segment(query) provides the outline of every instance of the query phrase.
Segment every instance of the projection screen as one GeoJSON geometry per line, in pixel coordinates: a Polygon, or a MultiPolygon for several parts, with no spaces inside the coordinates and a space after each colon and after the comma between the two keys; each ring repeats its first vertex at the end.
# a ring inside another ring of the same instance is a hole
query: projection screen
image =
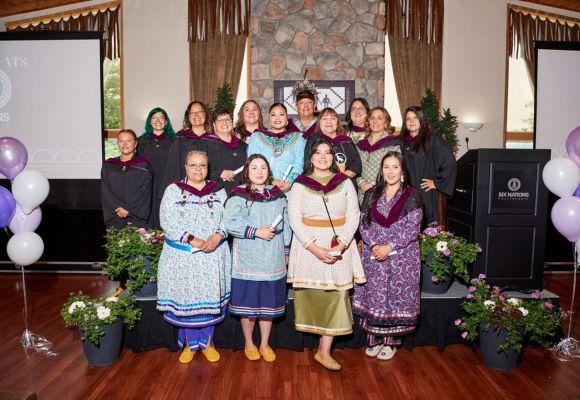
{"type": "Polygon", "coordinates": [[[0,136],[14,136],[23,142],[29,153],[28,168],[37,170],[50,179],[99,179],[103,156],[102,73],[100,32],[8,32],[0,34],[0,136]]]}
{"type": "Polygon", "coordinates": [[[536,68],[535,133],[535,149],[552,149],[552,158],[561,157],[566,155],[565,141],[570,132],[580,125],[580,43],[568,42],[536,42],[536,68]]]}

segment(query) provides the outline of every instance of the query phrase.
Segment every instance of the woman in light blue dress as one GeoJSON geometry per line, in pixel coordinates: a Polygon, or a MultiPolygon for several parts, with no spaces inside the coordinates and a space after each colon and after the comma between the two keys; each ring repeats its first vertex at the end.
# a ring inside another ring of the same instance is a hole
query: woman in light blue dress
{"type": "Polygon", "coordinates": [[[208,159],[205,153],[194,150],[187,155],[185,164],[186,176],[182,181],[175,181],[166,188],[161,204],[160,213],[160,222],[165,236],[165,240],[158,268],[158,295],[157,308],[164,313],[164,320],[179,327],[178,343],[183,349],[179,362],[190,363],[197,348],[201,350],[209,362],[217,362],[220,358],[212,343],[215,325],[223,320],[230,295],[231,267],[230,249],[225,241],[226,231],[223,218],[224,206],[227,196],[224,189],[216,190],[216,181],[205,181],[208,173],[208,159]]]}
{"type": "Polygon", "coordinates": [[[247,153],[249,157],[253,154],[260,154],[264,156],[269,163],[273,177],[272,183],[280,188],[284,192],[288,192],[296,176],[302,174],[304,159],[304,150],[306,143],[300,132],[286,130],[288,119],[286,107],[280,103],[274,103],[269,110],[269,114],[270,130],[261,129],[257,131],[252,135],[248,145],[247,153]]]}
{"type": "Polygon", "coordinates": [[[268,362],[273,362],[276,357],[268,342],[273,319],[284,314],[286,299],[286,268],[292,234],[289,228],[286,197],[280,188],[269,183],[272,179],[267,161],[263,155],[255,154],[248,158],[243,171],[242,185],[234,188],[226,204],[224,216],[227,232],[234,236],[233,247],[232,297],[229,306],[230,313],[240,316],[245,339],[245,356],[252,361],[262,358],[268,362]],[[256,320],[260,320],[261,342],[259,350],[254,344],[252,338],[256,320]]]}

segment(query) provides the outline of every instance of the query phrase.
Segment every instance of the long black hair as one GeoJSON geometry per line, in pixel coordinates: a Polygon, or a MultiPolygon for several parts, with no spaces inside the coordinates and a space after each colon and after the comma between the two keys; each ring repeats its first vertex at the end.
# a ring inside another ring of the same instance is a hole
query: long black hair
{"type": "Polygon", "coordinates": [[[368,102],[365,98],[361,97],[358,97],[353,99],[349,107],[349,111],[346,115],[346,119],[348,131],[353,129],[353,123],[351,117],[352,107],[354,103],[358,101],[362,103],[366,111],[367,115],[367,121],[364,125],[368,125],[368,119],[370,116],[370,107],[368,102]]]}
{"type": "Polygon", "coordinates": [[[416,152],[420,151],[424,153],[426,152],[426,144],[430,136],[433,132],[428,120],[426,114],[422,108],[418,106],[411,106],[405,110],[403,121],[403,125],[401,133],[403,140],[407,140],[408,137],[410,137],[410,132],[407,128],[406,123],[406,117],[409,112],[413,112],[417,117],[419,121],[420,125],[419,132],[417,138],[412,145],[413,150],[416,152]]]}
{"type": "Polygon", "coordinates": [[[192,125],[189,119],[189,114],[191,109],[193,105],[197,104],[201,106],[205,115],[205,119],[204,128],[206,132],[210,132],[212,129],[212,120],[211,115],[207,106],[201,101],[195,100],[190,102],[184,113],[183,128],[187,130],[192,130],[192,125]]]}
{"type": "Polygon", "coordinates": [[[371,220],[371,209],[375,203],[379,200],[383,193],[387,184],[386,180],[383,174],[383,166],[386,159],[393,157],[399,161],[403,174],[403,180],[401,183],[401,187],[404,191],[410,183],[410,178],[408,170],[403,157],[401,153],[397,151],[390,151],[385,154],[380,163],[380,168],[376,178],[375,185],[371,192],[366,194],[363,202],[364,222],[367,226],[371,220]]]}
{"type": "Polygon", "coordinates": [[[308,154],[310,154],[310,159],[306,169],[304,170],[303,174],[308,175],[312,174],[314,170],[313,165],[311,161],[312,157],[320,145],[325,144],[329,146],[332,156],[332,163],[330,169],[330,171],[334,173],[338,173],[339,169],[336,163],[336,153],[332,145],[329,141],[322,137],[318,136],[312,142],[308,150],[308,154]]]}

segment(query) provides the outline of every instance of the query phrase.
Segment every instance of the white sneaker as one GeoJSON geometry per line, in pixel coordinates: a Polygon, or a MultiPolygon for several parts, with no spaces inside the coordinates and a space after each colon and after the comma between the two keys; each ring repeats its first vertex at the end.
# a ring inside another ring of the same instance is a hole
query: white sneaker
{"type": "Polygon", "coordinates": [[[377,356],[378,359],[383,360],[389,360],[393,358],[397,351],[397,347],[384,346],[377,356]]]}
{"type": "Polygon", "coordinates": [[[367,347],[365,350],[365,354],[370,357],[375,357],[380,353],[383,348],[383,345],[378,345],[371,347],[367,347]]]}

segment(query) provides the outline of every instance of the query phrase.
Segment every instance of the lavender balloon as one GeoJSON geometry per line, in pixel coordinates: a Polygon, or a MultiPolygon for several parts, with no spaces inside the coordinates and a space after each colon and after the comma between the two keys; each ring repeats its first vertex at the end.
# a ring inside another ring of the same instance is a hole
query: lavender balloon
{"type": "Polygon", "coordinates": [[[8,227],[15,234],[22,232],[32,232],[36,230],[40,224],[42,217],[42,212],[40,207],[36,207],[31,213],[27,214],[26,215],[17,203],[15,213],[8,227]]]}
{"type": "Polygon", "coordinates": [[[2,137],[0,140],[0,173],[10,180],[12,180],[23,170],[27,163],[28,155],[25,147],[18,139],[11,137],[2,137]]]}
{"type": "Polygon", "coordinates": [[[553,206],[551,213],[551,219],[556,229],[569,241],[573,243],[580,239],[580,198],[569,196],[559,199],[553,206]]]}
{"type": "Polygon", "coordinates": [[[579,184],[576,190],[573,195],[578,198],[580,198],[580,184],[579,184]]]}
{"type": "Polygon", "coordinates": [[[16,202],[10,191],[4,187],[0,187],[0,228],[6,228],[9,224],[14,215],[16,206],[16,202]]]}
{"type": "Polygon", "coordinates": [[[575,162],[578,167],[580,167],[580,126],[571,131],[567,138],[566,143],[566,147],[569,157],[575,162]]]}

